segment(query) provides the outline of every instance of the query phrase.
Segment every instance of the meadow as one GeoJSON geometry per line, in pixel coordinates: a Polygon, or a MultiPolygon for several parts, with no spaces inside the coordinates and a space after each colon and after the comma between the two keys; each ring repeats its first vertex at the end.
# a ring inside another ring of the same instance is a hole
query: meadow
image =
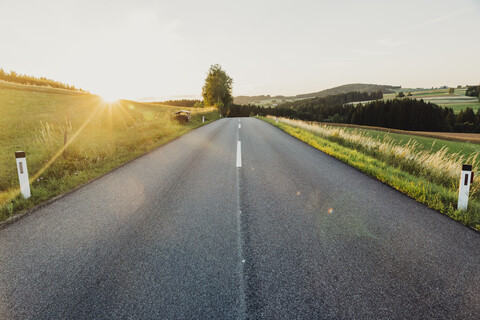
{"type": "Polygon", "coordinates": [[[472,164],[474,173],[480,168],[479,157],[480,152],[476,150],[474,145],[469,151],[460,152],[462,145],[450,150],[456,143],[461,143],[436,139],[435,143],[417,136],[405,137],[396,137],[386,133],[371,132],[356,128],[345,128],[295,120],[280,118],[277,125],[272,117],[263,119],[295,137],[324,152],[387,184],[435,210],[445,214],[462,223],[480,231],[480,179],[476,178],[471,187],[469,208],[465,211],[456,211],[461,168],[464,163],[472,164]]]}
{"type": "Polygon", "coordinates": [[[436,152],[445,147],[448,154],[459,154],[467,157],[480,152],[480,134],[433,132],[409,131],[367,126],[334,124],[320,123],[334,127],[344,127],[346,132],[355,132],[359,129],[365,136],[374,138],[378,140],[389,139],[393,139],[399,145],[405,145],[413,143],[420,149],[436,152]]]}
{"type": "Polygon", "coordinates": [[[0,80],[0,139],[2,146],[0,150],[0,221],[4,220],[18,212],[27,209],[85,183],[181,135],[194,128],[202,125],[201,117],[204,115],[208,122],[219,118],[218,112],[212,109],[184,108],[165,106],[122,100],[109,102],[95,95],[65,90],[8,83],[0,80]],[[32,190],[32,197],[24,200],[19,193],[18,179],[14,152],[20,150],[25,151],[32,190]],[[178,110],[190,110],[192,114],[192,121],[186,124],[179,124],[173,117],[173,112],[178,110]]]}
{"type": "MultiPolygon", "coordinates": [[[[456,88],[454,94],[449,94],[447,89],[436,89],[415,91],[411,91],[412,96],[409,98],[422,99],[427,102],[431,102],[439,105],[443,107],[448,107],[453,109],[457,115],[461,110],[464,110],[468,107],[472,108],[476,113],[480,106],[480,102],[478,98],[466,96],[465,93],[466,89],[462,88],[456,88]]],[[[393,94],[385,94],[383,99],[394,99],[397,93],[393,94]]],[[[403,89],[397,91],[401,91],[405,94],[409,93],[409,89],[403,89]]]]}

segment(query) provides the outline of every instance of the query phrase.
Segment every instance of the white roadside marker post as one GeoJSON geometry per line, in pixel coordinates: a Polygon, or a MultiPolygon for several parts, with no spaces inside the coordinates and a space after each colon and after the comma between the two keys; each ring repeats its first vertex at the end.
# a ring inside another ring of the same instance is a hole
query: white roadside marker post
{"type": "Polygon", "coordinates": [[[20,190],[24,198],[29,198],[31,195],[30,186],[27,167],[25,153],[24,151],[19,151],[15,152],[15,154],[16,159],[18,176],[19,176],[20,190]]]}
{"type": "Polygon", "coordinates": [[[278,124],[278,117],[276,117],[276,124],[278,124]]]}
{"type": "Polygon", "coordinates": [[[202,123],[206,122],[205,121],[205,117],[203,115],[202,117],[202,123]]]}
{"type": "Polygon", "coordinates": [[[468,206],[468,202],[469,194],[470,184],[473,183],[473,176],[472,167],[473,166],[464,164],[462,168],[459,191],[458,204],[457,210],[466,210],[468,206]]]}

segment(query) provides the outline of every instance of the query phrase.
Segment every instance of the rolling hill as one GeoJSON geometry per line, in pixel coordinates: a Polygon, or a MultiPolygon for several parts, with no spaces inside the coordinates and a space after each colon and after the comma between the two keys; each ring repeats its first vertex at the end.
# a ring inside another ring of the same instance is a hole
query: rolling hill
{"type": "Polygon", "coordinates": [[[268,101],[273,99],[278,100],[293,100],[310,98],[319,97],[325,97],[331,95],[356,91],[372,93],[372,92],[381,91],[385,94],[388,93],[392,93],[396,90],[400,89],[402,86],[381,85],[356,83],[354,84],[348,84],[331,88],[316,92],[296,95],[297,96],[283,96],[279,95],[275,96],[266,95],[252,96],[239,96],[234,98],[234,103],[239,104],[260,103],[263,101],[268,101]]]}

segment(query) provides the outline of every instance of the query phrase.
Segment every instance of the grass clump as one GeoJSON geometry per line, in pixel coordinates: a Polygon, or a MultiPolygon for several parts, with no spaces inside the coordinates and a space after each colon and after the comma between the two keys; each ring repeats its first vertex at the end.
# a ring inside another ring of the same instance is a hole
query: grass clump
{"type": "Polygon", "coordinates": [[[376,138],[369,135],[361,129],[350,129],[325,125],[319,125],[302,121],[280,118],[278,124],[271,118],[264,118],[264,120],[278,127],[289,134],[326,153],[389,185],[433,209],[445,214],[462,223],[480,231],[480,182],[477,178],[471,186],[469,208],[465,212],[456,210],[462,164],[467,163],[473,165],[473,170],[478,172],[479,165],[478,152],[466,156],[462,154],[449,152],[447,147],[442,147],[436,151],[423,149],[417,142],[412,140],[407,143],[399,144],[391,137],[376,138]]]}

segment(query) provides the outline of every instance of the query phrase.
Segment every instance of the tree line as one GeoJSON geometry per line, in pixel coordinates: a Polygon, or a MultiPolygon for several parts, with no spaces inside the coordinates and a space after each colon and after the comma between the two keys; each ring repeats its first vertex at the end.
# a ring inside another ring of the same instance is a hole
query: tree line
{"type": "Polygon", "coordinates": [[[178,100],[168,100],[160,102],[154,102],[154,104],[165,105],[183,107],[200,108],[204,107],[203,102],[202,100],[201,100],[182,99],[178,100]]]}
{"type": "Polygon", "coordinates": [[[368,92],[352,91],[344,93],[339,93],[321,97],[316,97],[305,99],[290,101],[280,104],[280,106],[288,106],[296,109],[305,107],[310,106],[323,105],[344,104],[352,102],[361,101],[375,100],[379,99],[383,99],[383,92],[379,90],[370,93],[368,92]]]}
{"type": "Polygon", "coordinates": [[[476,86],[467,86],[466,92],[465,95],[467,96],[478,97],[480,100],[480,85],[476,86]]]}
{"type": "Polygon", "coordinates": [[[308,101],[304,103],[296,102],[295,107],[283,104],[275,108],[271,108],[254,105],[232,105],[229,110],[228,117],[244,117],[256,115],[266,116],[270,115],[310,121],[341,123],[375,126],[397,129],[419,131],[466,132],[475,132],[480,133],[480,109],[475,113],[472,108],[467,108],[456,115],[452,108],[437,106],[439,105],[422,100],[408,99],[378,100],[366,103],[352,104],[337,103],[345,98],[341,95],[338,97],[328,97],[328,99],[320,100],[321,104],[314,104],[308,101]]]}
{"type": "Polygon", "coordinates": [[[89,92],[80,88],[76,88],[75,86],[66,84],[61,82],[45,78],[46,77],[38,77],[30,76],[23,74],[19,74],[13,70],[8,73],[4,71],[4,70],[0,68],[0,80],[4,80],[4,81],[22,84],[40,86],[46,87],[59,88],[68,90],[84,92],[89,92]]]}

